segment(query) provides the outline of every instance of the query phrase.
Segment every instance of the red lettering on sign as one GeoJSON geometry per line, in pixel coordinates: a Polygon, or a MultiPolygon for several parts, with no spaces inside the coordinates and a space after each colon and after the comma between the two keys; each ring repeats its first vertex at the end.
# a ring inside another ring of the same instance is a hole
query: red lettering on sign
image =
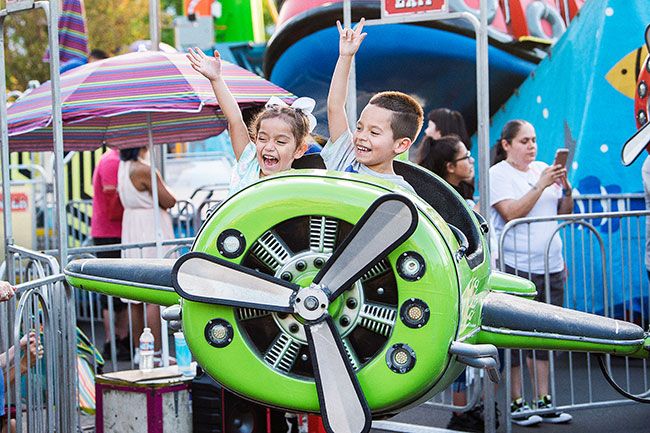
{"type": "Polygon", "coordinates": [[[384,11],[386,15],[392,15],[412,13],[417,13],[437,11],[443,9],[446,3],[446,0],[385,0],[385,9],[384,11]]]}

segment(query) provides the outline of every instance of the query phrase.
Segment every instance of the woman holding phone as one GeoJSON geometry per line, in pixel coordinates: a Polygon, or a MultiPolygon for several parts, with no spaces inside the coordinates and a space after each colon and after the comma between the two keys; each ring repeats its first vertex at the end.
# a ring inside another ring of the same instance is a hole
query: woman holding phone
{"type": "MultiPolygon", "coordinates": [[[[490,169],[490,215],[495,237],[499,239],[506,223],[516,218],[567,214],[573,211],[572,189],[567,178],[566,162],[550,165],[537,160],[537,143],[535,129],[529,122],[522,120],[511,120],[504,126],[500,137],[495,146],[494,160],[490,169]]],[[[507,232],[503,246],[503,256],[497,259],[504,263],[506,272],[527,278],[536,284],[537,294],[536,300],[562,306],[566,271],[562,253],[562,241],[556,232],[557,222],[551,221],[519,226],[507,232]],[[545,253],[550,242],[548,267],[551,289],[550,300],[545,297],[545,253]]],[[[512,395],[511,412],[514,423],[521,425],[533,425],[540,422],[565,423],[572,419],[571,415],[559,412],[546,412],[542,416],[530,414],[530,406],[522,399],[520,366],[522,355],[517,351],[513,351],[512,368],[512,395]]],[[[537,409],[554,408],[548,387],[549,370],[548,351],[537,351],[533,363],[532,352],[527,354],[527,363],[531,381],[536,377],[534,401],[537,409]]],[[[560,151],[558,162],[564,157],[560,151]]]]}

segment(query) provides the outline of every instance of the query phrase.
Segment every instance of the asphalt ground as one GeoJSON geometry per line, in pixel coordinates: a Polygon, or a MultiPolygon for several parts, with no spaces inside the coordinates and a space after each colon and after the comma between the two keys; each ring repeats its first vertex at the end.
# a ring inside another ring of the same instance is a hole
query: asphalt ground
{"type": "MultiPolygon", "coordinates": [[[[573,416],[573,420],[567,424],[550,424],[544,423],[531,427],[513,426],[512,431],[516,433],[572,433],[577,432],[600,433],[610,432],[625,433],[650,433],[650,404],[630,403],[626,402],[605,407],[591,407],[563,410],[573,416]]],[[[573,401],[577,404],[599,401],[626,400],[613,390],[603,377],[595,357],[590,356],[591,368],[588,368],[587,356],[583,354],[572,354],[573,370],[573,401]]],[[[430,406],[420,406],[401,413],[387,421],[437,428],[444,432],[451,415],[448,410],[440,410],[430,406]]],[[[554,398],[555,404],[563,406],[571,404],[571,376],[569,372],[570,359],[568,353],[557,353],[555,358],[556,380],[556,394],[554,398]]],[[[629,382],[634,393],[641,393],[650,386],[650,362],[647,363],[649,373],[644,377],[644,362],[632,359],[629,363],[629,382]]],[[[612,359],[612,368],[616,382],[625,389],[627,382],[625,371],[625,361],[621,359],[612,359]]],[[[495,397],[502,412],[506,407],[504,381],[503,377],[495,397]]],[[[409,427],[402,426],[401,430],[387,430],[373,429],[372,433],[383,433],[389,431],[409,432],[409,427]]],[[[502,413],[498,432],[506,432],[502,413]]]]}
{"type": "MultiPolygon", "coordinates": [[[[573,386],[573,401],[576,405],[591,402],[618,400],[618,403],[604,407],[590,407],[563,410],[573,416],[572,423],[557,425],[544,423],[531,427],[512,426],[512,433],[572,433],[577,432],[600,433],[612,432],[621,433],[650,433],[650,404],[629,402],[611,388],[602,375],[595,356],[588,357],[584,354],[573,353],[571,358],[567,352],[555,353],[555,380],[556,392],[554,399],[557,406],[571,405],[571,390],[573,386]],[[569,374],[571,363],[573,367],[573,375],[569,374]]],[[[452,414],[447,410],[441,410],[429,405],[424,405],[407,410],[387,420],[402,424],[393,430],[371,429],[372,433],[398,432],[403,433],[411,432],[416,433],[451,432],[445,428],[452,414]],[[419,432],[417,426],[428,427],[419,432]]],[[[629,379],[630,389],[635,393],[642,393],[650,388],[650,361],[646,362],[647,374],[644,375],[644,362],[640,360],[632,360],[628,361],[630,375],[626,375],[626,361],[621,358],[612,358],[612,370],[616,381],[625,389],[629,379]]],[[[505,380],[502,375],[501,383],[497,387],[496,400],[501,413],[508,405],[505,404],[505,380]]],[[[100,325],[95,327],[96,339],[103,342],[103,331],[100,325]]],[[[131,369],[130,362],[118,362],[118,370],[131,369]]],[[[504,417],[502,413],[498,432],[506,432],[504,417]]],[[[91,418],[81,423],[92,432],[91,418]]],[[[531,391],[530,383],[524,383],[524,392],[527,396],[531,391]]],[[[170,339],[170,347],[173,356],[173,340],[170,339]]],[[[111,370],[110,365],[106,365],[106,372],[111,370]]],[[[84,329],[89,336],[90,329],[84,329]]]]}

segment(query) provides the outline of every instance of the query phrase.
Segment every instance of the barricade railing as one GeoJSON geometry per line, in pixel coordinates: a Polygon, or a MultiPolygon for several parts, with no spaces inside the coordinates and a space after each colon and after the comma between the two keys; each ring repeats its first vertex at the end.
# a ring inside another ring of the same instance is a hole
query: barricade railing
{"type": "Polygon", "coordinates": [[[36,432],[75,431],[77,426],[69,425],[70,417],[62,416],[58,411],[77,409],[70,403],[76,401],[76,386],[76,381],[65,382],[66,378],[75,377],[75,364],[66,359],[66,351],[62,350],[66,333],[61,331],[66,327],[74,325],[74,316],[70,320],[61,307],[65,295],[58,263],[54,257],[16,246],[10,245],[11,263],[2,263],[2,277],[17,287],[16,297],[0,306],[0,323],[7,325],[0,327],[0,350],[5,381],[7,385],[5,399],[5,422],[9,424],[14,420],[16,432],[36,432]],[[65,369],[72,365],[70,376],[62,375],[58,368],[65,369]]]}
{"type": "MultiPolygon", "coordinates": [[[[135,349],[139,333],[133,321],[137,318],[134,304],[129,303],[123,304],[120,300],[110,296],[100,295],[87,291],[75,289],[75,307],[78,323],[87,334],[94,346],[107,357],[104,371],[116,371],[122,369],[128,369],[137,368],[135,349]],[[116,322],[116,306],[120,313],[120,320],[116,322]],[[119,331],[128,335],[118,338],[119,331]],[[120,325],[121,329],[116,329],[116,323],[120,325]],[[96,327],[99,323],[104,325],[100,328],[96,327]]],[[[130,251],[131,257],[135,251],[141,255],[145,248],[155,248],[155,241],[145,243],[121,244],[69,248],[68,260],[101,257],[108,253],[117,253],[118,258],[123,251],[130,251]]],[[[195,238],[182,238],[162,241],[162,247],[165,252],[164,258],[176,258],[188,251],[195,238]]],[[[143,318],[145,327],[147,323],[146,313],[143,318]]],[[[96,372],[99,366],[94,362],[93,366],[96,372]]],[[[145,310],[148,305],[144,304],[145,310]]]]}
{"type": "MultiPolygon", "coordinates": [[[[66,205],[66,219],[68,224],[69,242],[69,247],[75,247],[86,246],[90,244],[92,239],[91,235],[92,203],[92,199],[85,199],[83,200],[75,200],[69,201],[66,205]]],[[[192,202],[185,200],[178,200],[175,205],[169,211],[172,218],[172,224],[174,233],[176,237],[183,238],[194,236],[196,228],[195,221],[195,208],[192,202]]],[[[45,247],[46,250],[51,247],[45,247]]]]}
{"type": "MultiPolygon", "coordinates": [[[[502,259],[506,242],[509,249],[522,252],[528,259],[523,263],[512,263],[514,268],[531,269],[531,224],[552,222],[556,223],[544,245],[544,286],[543,301],[551,302],[551,273],[549,269],[549,254],[552,238],[559,235],[562,240],[565,272],[563,305],[568,308],[633,322],[647,330],[650,317],[650,291],[644,263],[645,249],[645,223],[650,211],[603,212],[514,219],[505,225],[498,242],[498,257],[502,259]]],[[[549,352],[549,390],[554,400],[554,410],[564,411],[630,404],[634,402],[623,398],[603,383],[592,355],[567,352],[549,352]]],[[[622,388],[633,394],[641,394],[649,390],[647,361],[624,358],[611,359],[612,372],[622,388]]],[[[521,394],[529,401],[537,399],[539,394],[535,388],[539,373],[537,363],[533,362],[530,383],[526,379],[523,367],[519,369],[518,378],[521,385],[521,394]]],[[[512,357],[518,357],[520,366],[526,364],[520,351],[506,351],[505,373],[506,401],[511,401],[512,357]]],[[[640,198],[629,194],[622,197],[576,197],[593,206],[595,200],[634,200],[640,198]]],[[[511,431],[511,416],[507,409],[505,418],[507,431],[511,431]]],[[[533,407],[531,415],[550,412],[533,407]]],[[[531,278],[530,272],[521,272],[520,277],[531,278]]],[[[500,270],[505,271],[504,260],[499,260],[500,270]]]]}

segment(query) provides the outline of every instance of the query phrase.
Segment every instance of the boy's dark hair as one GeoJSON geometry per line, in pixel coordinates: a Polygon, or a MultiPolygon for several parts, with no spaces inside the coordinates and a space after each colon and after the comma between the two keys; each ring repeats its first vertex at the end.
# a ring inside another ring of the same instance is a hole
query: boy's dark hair
{"type": "Polygon", "coordinates": [[[138,159],[138,157],[140,150],[144,147],[135,147],[137,148],[120,149],[119,152],[120,156],[120,160],[125,161],[134,161],[138,159]]]}
{"type": "Polygon", "coordinates": [[[274,105],[259,112],[252,121],[250,129],[251,135],[255,140],[260,128],[261,121],[272,118],[280,118],[289,124],[293,135],[296,141],[296,146],[299,147],[302,145],[307,143],[307,139],[309,135],[309,120],[305,114],[301,111],[290,107],[285,107],[274,105]]]}
{"type": "Polygon", "coordinates": [[[388,110],[393,112],[391,123],[391,127],[394,139],[409,138],[413,142],[422,128],[424,115],[422,107],[413,97],[398,91],[386,91],[375,94],[368,103],[388,110]]]}
{"type": "Polygon", "coordinates": [[[507,122],[502,129],[500,137],[496,142],[491,152],[492,160],[491,167],[507,158],[507,154],[502,144],[502,139],[509,143],[515,138],[523,126],[529,122],[519,119],[515,119],[507,122]]]}

